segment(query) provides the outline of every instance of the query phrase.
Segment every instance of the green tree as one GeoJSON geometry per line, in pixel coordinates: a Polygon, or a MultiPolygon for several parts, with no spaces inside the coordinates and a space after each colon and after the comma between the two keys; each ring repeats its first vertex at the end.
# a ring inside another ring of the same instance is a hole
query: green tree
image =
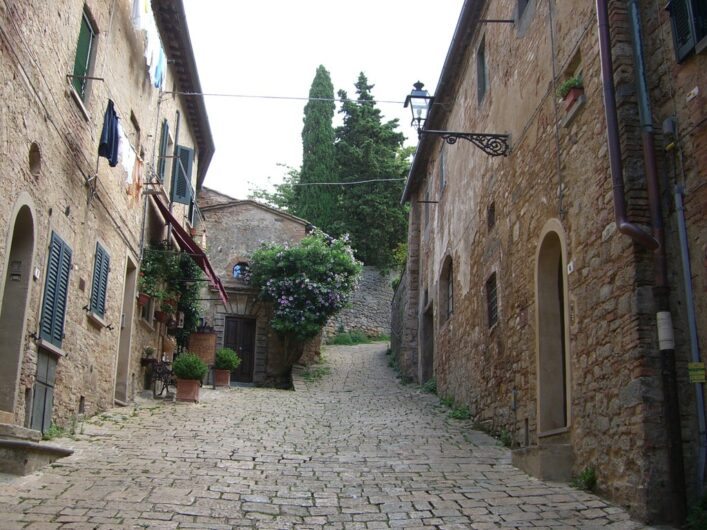
{"type": "Polygon", "coordinates": [[[300,172],[295,168],[279,163],[277,165],[285,169],[285,173],[282,179],[282,183],[273,185],[273,191],[272,192],[265,188],[253,188],[247,198],[259,201],[280,209],[285,210],[297,216],[297,206],[295,196],[295,189],[300,179],[300,172]]]}
{"type": "Polygon", "coordinates": [[[328,233],[338,232],[336,225],[338,194],[335,187],[315,184],[336,181],[335,172],[334,130],[332,124],[335,109],[334,96],[334,89],[329,73],[324,66],[319,65],[309,91],[309,100],[304,109],[302,137],[303,154],[299,182],[294,191],[294,213],[328,233]]]}
{"type": "Polygon", "coordinates": [[[375,181],[371,183],[346,185],[341,188],[341,207],[337,209],[341,216],[341,227],[350,234],[352,244],[358,258],[366,264],[386,268],[393,264],[393,250],[405,239],[407,230],[407,211],[400,203],[404,180],[389,181],[388,179],[404,179],[409,169],[409,151],[403,148],[404,135],[398,131],[398,120],[384,122],[371,92],[373,85],[369,84],[365,74],[361,73],[356,84],[357,101],[349,101],[346,91],[340,90],[338,95],[342,103],[343,125],[336,129],[335,153],[340,182],[375,181]]]}

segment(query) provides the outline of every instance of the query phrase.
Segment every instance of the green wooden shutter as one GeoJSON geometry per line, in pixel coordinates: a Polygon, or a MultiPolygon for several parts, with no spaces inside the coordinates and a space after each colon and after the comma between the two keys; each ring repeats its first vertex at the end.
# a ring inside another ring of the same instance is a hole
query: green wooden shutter
{"type": "Polygon", "coordinates": [[[79,95],[83,99],[85,95],[86,80],[84,77],[89,75],[89,69],[92,49],[95,33],[85,12],[83,11],[76,53],[73,74],[73,85],[79,95]]]}
{"type": "Polygon", "coordinates": [[[167,150],[169,138],[169,127],[168,122],[165,118],[162,124],[160,140],[159,156],[157,168],[157,172],[158,178],[160,182],[164,182],[165,171],[166,167],[166,162],[167,150]]]}
{"type": "Polygon", "coordinates": [[[52,231],[48,260],[40,326],[40,337],[61,348],[63,338],[64,320],[68,291],[72,252],[70,248],[52,231]]]}
{"type": "Polygon", "coordinates": [[[90,303],[90,310],[94,313],[102,317],[105,315],[105,305],[107,293],[107,285],[110,259],[106,251],[97,242],[92,285],[92,291],[90,303]]]}
{"type": "Polygon", "coordinates": [[[183,204],[189,205],[191,201],[191,181],[193,158],[194,150],[183,146],[177,146],[176,155],[173,166],[172,193],[172,201],[183,204]]]}

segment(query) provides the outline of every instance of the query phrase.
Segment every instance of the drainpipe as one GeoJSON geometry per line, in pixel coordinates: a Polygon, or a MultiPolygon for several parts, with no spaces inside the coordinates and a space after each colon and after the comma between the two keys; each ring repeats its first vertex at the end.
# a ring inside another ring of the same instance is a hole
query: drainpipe
{"type": "Polygon", "coordinates": [[[628,0],[633,41],[643,145],[643,153],[652,229],[652,236],[627,220],[626,215],[617,113],[614,89],[613,66],[611,55],[611,45],[608,18],[608,0],[596,0],[600,53],[611,170],[614,195],[614,205],[616,221],[619,231],[643,246],[653,251],[655,275],[653,291],[657,310],[656,315],[664,399],[665,423],[668,445],[672,520],[681,522],[685,519],[686,497],[680,416],[675,363],[675,355],[672,320],[668,301],[669,287],[667,276],[664,231],[660,202],[650,109],[643,56],[638,7],[635,0],[628,0]]]}

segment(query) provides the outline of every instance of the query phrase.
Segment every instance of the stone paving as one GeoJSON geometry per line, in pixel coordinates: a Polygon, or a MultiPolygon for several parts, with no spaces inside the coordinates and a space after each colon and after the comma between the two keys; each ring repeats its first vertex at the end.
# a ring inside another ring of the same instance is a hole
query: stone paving
{"type": "Polygon", "coordinates": [[[398,384],[384,354],[385,345],[328,348],[326,355],[330,372],[314,382],[296,378],[296,392],[254,388],[202,389],[202,402],[196,405],[146,401],[134,407],[115,409],[80,424],[75,438],[54,441],[75,448],[75,454],[33,475],[0,483],[0,528],[55,529],[179,528],[350,529],[418,528],[634,529],[647,527],[631,521],[625,511],[597,497],[565,486],[536,481],[510,465],[510,453],[492,438],[472,430],[468,421],[451,420],[435,396],[421,392],[417,387],[398,384]]]}

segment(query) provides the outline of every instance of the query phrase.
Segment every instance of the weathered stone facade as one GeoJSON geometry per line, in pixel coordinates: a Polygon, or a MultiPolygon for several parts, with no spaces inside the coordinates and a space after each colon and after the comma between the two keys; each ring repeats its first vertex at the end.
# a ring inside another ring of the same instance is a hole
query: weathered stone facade
{"type": "MultiPolygon", "coordinates": [[[[439,393],[469,407],[476,420],[495,432],[510,432],[521,466],[542,473],[544,455],[554,451],[574,474],[591,467],[596,471],[600,491],[647,521],[679,517],[680,465],[670,466],[669,432],[664,425],[669,403],[661,374],[669,373],[670,353],[659,350],[655,312],[660,311],[652,253],[620,232],[614,214],[614,188],[610,169],[595,3],[582,1],[530,1],[521,16],[516,1],[466,2],[426,128],[510,134],[511,151],[508,157],[491,157],[464,140],[448,146],[437,137],[423,133],[405,193],[411,207],[408,266],[392,312],[405,318],[393,333],[402,371],[420,382],[435,374],[439,393]],[[583,97],[568,110],[556,100],[556,86],[577,73],[583,78],[583,97]],[[481,23],[481,19],[505,19],[515,16],[515,24],[481,23]]],[[[674,192],[679,184],[685,189],[685,204],[700,345],[704,352],[707,311],[705,299],[707,137],[705,92],[707,54],[692,55],[679,64],[675,61],[669,15],[658,0],[641,3],[640,12],[655,131],[670,116],[679,124],[677,137],[655,136],[665,227],[679,389],[685,470],[695,470],[698,444],[693,386],[686,381],[689,349],[674,192]]],[[[650,215],[637,106],[636,73],[627,3],[610,0],[608,6],[627,217],[650,232],[650,215]]],[[[696,492],[696,472],[686,472],[688,495],[696,492]]]]}
{"type": "MultiPolygon", "coordinates": [[[[148,344],[160,349],[165,327],[141,319],[135,296],[142,244],[167,237],[166,223],[151,201],[170,201],[172,160],[167,158],[164,184],[156,179],[159,128],[165,118],[171,127],[171,141],[195,150],[191,187],[201,185],[214,149],[202,98],[183,98],[161,92],[152,85],[145,60],[145,32],[135,28],[132,19],[133,2],[124,0],[1,2],[0,7],[0,170],[6,206],[0,213],[0,294],[0,332],[1,386],[6,392],[0,405],[0,422],[37,427],[37,413],[46,421],[66,427],[78,414],[92,414],[132,398],[142,387],[141,353],[148,344]],[[57,320],[64,325],[54,344],[42,338],[42,313],[51,301],[46,296],[51,234],[58,236],[71,256],[58,281],[67,283],[65,316],[57,303],[57,320]],[[107,100],[111,99],[129,142],[142,163],[142,173],[109,166],[107,158],[97,157],[107,100]],[[89,53],[90,67],[85,95],[81,97],[70,82],[76,59],[79,29],[86,20],[95,33],[89,53]],[[98,244],[108,257],[104,315],[97,314],[91,303],[98,244]],[[46,380],[47,406],[37,407],[38,362],[46,373],[46,363],[57,366],[41,379],[46,380]],[[153,198],[141,193],[150,188],[153,198]]],[[[153,16],[169,61],[164,86],[186,91],[200,90],[180,0],[160,2],[153,16]]],[[[173,214],[180,222],[188,215],[188,206],[174,204],[173,214]]]]}
{"type": "MultiPolygon", "coordinates": [[[[217,335],[217,347],[231,347],[243,358],[242,366],[248,366],[247,373],[236,374],[236,380],[257,385],[287,387],[291,384],[289,366],[284,361],[283,351],[287,347],[269,325],[272,315],[272,305],[258,299],[258,292],[237,278],[234,269],[239,264],[248,264],[252,253],[264,243],[295,244],[305,237],[309,226],[307,222],[289,214],[251,200],[237,200],[207,188],[202,188],[198,196],[200,207],[204,217],[204,226],[209,235],[209,242],[206,252],[229,295],[228,307],[214,298],[214,293],[204,297],[212,299],[204,304],[207,323],[212,325],[217,335]],[[239,334],[254,334],[254,343],[241,344],[239,334]],[[239,326],[238,321],[252,322],[251,326],[239,326]]],[[[306,344],[301,362],[311,362],[318,357],[321,337],[317,336],[306,344]]]]}
{"type": "Polygon", "coordinates": [[[377,268],[370,266],[364,266],[358,285],[351,295],[348,306],[342,310],[329,320],[323,331],[325,340],[341,332],[359,331],[369,336],[387,335],[391,329],[391,313],[390,308],[393,295],[393,290],[391,284],[393,276],[389,274],[382,274],[377,268]]]}

